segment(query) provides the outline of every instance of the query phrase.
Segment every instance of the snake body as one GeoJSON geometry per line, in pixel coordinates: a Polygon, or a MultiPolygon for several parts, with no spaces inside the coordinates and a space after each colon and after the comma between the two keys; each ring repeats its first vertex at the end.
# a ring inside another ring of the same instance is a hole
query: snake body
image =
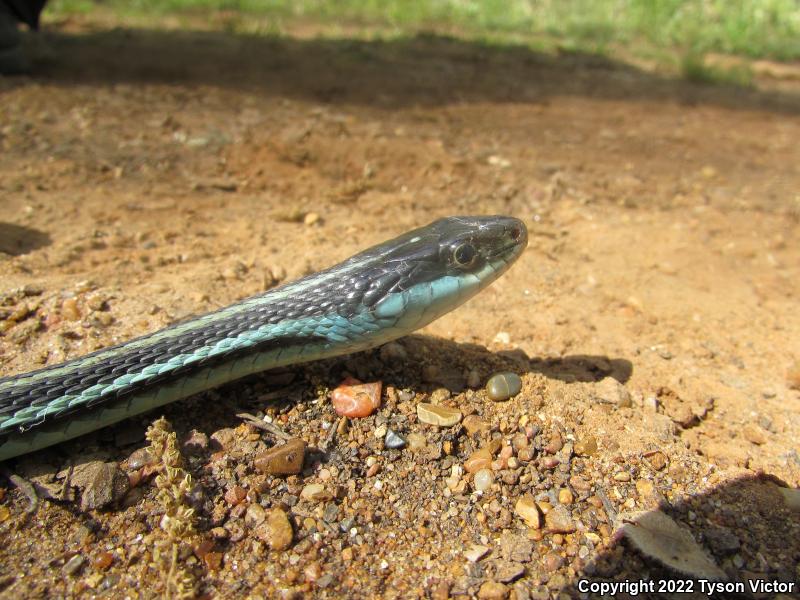
{"type": "Polygon", "coordinates": [[[511,217],[446,217],[373,247],[337,265],[192,320],[57,365],[0,379],[0,460],[35,451],[247,375],[268,369],[364,350],[408,334],[456,307],[500,276],[520,254],[528,241],[524,223],[511,217]]]}

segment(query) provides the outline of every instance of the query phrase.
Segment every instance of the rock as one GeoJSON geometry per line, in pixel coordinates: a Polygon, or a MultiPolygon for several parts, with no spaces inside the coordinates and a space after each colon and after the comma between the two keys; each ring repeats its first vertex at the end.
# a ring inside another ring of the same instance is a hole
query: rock
{"type": "Polygon", "coordinates": [[[232,506],[236,506],[242,503],[246,499],[247,495],[247,491],[242,487],[237,485],[232,487],[225,492],[224,497],[227,503],[232,506]]]}
{"type": "Polygon", "coordinates": [[[491,468],[492,458],[492,453],[490,447],[484,447],[472,453],[464,463],[464,469],[469,473],[475,473],[483,469],[491,468]]]}
{"type": "Polygon", "coordinates": [[[646,460],[654,470],[661,470],[667,465],[667,461],[666,457],[664,453],[660,451],[656,451],[649,454],[645,455],[646,460]]]}
{"type": "Polygon", "coordinates": [[[382,382],[363,383],[349,377],[331,393],[332,402],[335,412],[340,416],[346,416],[350,418],[362,418],[371,415],[376,409],[380,407],[382,386],[382,382]]]}
{"type": "Polygon", "coordinates": [[[316,502],[328,500],[333,496],[326,490],[322,484],[311,483],[305,486],[301,491],[300,496],[305,499],[312,502],[316,502]]]}
{"type": "Polygon", "coordinates": [[[427,440],[424,435],[414,432],[408,434],[407,439],[410,450],[414,451],[418,451],[424,449],[427,445],[427,440]]]}
{"type": "Polygon", "coordinates": [[[288,548],[292,541],[293,535],[293,530],[291,525],[285,512],[279,508],[275,508],[267,512],[265,521],[256,528],[255,532],[257,537],[269,545],[271,549],[278,551],[288,548]]]}
{"type": "Polygon", "coordinates": [[[495,564],[496,568],[495,575],[496,580],[502,583],[510,583],[518,579],[523,576],[525,572],[525,568],[522,564],[512,561],[498,560],[495,564]]]}
{"type": "Polygon", "coordinates": [[[306,448],[306,444],[304,440],[297,438],[289,439],[285,444],[270,449],[257,455],[254,461],[254,465],[257,470],[266,474],[281,475],[297,474],[301,472],[303,466],[306,448]]]}
{"type": "Polygon", "coordinates": [[[246,525],[252,529],[255,528],[265,521],[266,517],[266,512],[264,508],[258,504],[250,504],[247,508],[244,519],[246,525]]]}
{"type": "Polygon", "coordinates": [[[86,560],[82,555],[78,554],[71,557],[65,564],[62,569],[65,575],[73,575],[77,573],[82,567],[86,560]]]}
{"type": "Polygon", "coordinates": [[[497,401],[504,401],[516,395],[521,391],[522,385],[521,379],[517,374],[509,372],[494,374],[486,383],[487,396],[492,400],[497,401]]]}
{"type": "Polygon", "coordinates": [[[751,443],[757,445],[762,445],[767,442],[767,437],[763,429],[754,423],[746,423],[742,429],[742,434],[745,439],[751,443]]]}
{"type": "Polygon", "coordinates": [[[512,533],[509,531],[504,531],[499,540],[500,553],[504,559],[525,564],[531,560],[533,552],[533,542],[525,536],[512,533]]]}
{"type": "Polygon", "coordinates": [[[491,487],[494,482],[494,473],[489,469],[485,468],[476,472],[473,480],[473,484],[476,491],[485,491],[491,487]]]}
{"type": "Polygon", "coordinates": [[[598,401],[614,404],[620,407],[632,407],[631,395],[627,388],[612,377],[606,377],[594,385],[594,399],[598,401]]]}
{"type": "Polygon", "coordinates": [[[401,449],[405,447],[407,443],[405,439],[397,433],[391,429],[387,429],[384,440],[384,444],[386,448],[393,449],[401,449]]]}
{"type": "Polygon", "coordinates": [[[592,456],[597,453],[598,445],[596,437],[592,435],[588,435],[576,441],[573,448],[576,455],[583,456],[592,456]]]}
{"type": "Polygon", "coordinates": [[[566,505],[574,503],[574,497],[570,489],[566,488],[561,488],[558,493],[558,499],[559,503],[566,505]]]}
{"type": "Polygon", "coordinates": [[[490,548],[486,546],[479,545],[473,544],[468,550],[463,553],[466,559],[470,562],[474,563],[478,561],[482,558],[489,552],[490,548]]]}
{"type": "Polygon", "coordinates": [[[482,584],[478,592],[477,597],[481,600],[502,600],[508,597],[509,589],[505,584],[493,581],[487,581],[482,584]]]}
{"type": "Polygon", "coordinates": [[[533,498],[530,494],[525,494],[518,499],[515,505],[515,511],[520,518],[525,522],[527,526],[533,529],[539,529],[541,526],[541,516],[539,511],[533,498]]]}
{"type": "Polygon", "coordinates": [[[419,420],[424,423],[441,427],[450,427],[459,423],[462,417],[462,413],[457,409],[429,403],[419,403],[417,406],[417,415],[419,420]]]}
{"type": "Polygon", "coordinates": [[[564,564],[565,560],[564,558],[555,552],[548,552],[544,557],[543,561],[543,565],[545,572],[552,573],[558,570],[564,564]]]}
{"type": "Polygon", "coordinates": [[[76,465],[73,470],[70,483],[81,490],[81,496],[80,505],[82,510],[93,510],[107,506],[122,499],[130,488],[129,478],[118,466],[115,462],[92,461],[87,463],[76,465]]]}
{"type": "Polygon", "coordinates": [[[469,435],[473,435],[476,433],[487,433],[490,429],[488,424],[476,414],[472,414],[465,417],[463,421],[463,425],[469,435]]]}
{"type": "Polygon", "coordinates": [[[713,526],[704,531],[705,539],[716,555],[730,555],[738,551],[741,545],[738,537],[728,528],[720,526],[713,526]]]}
{"type": "Polygon", "coordinates": [[[193,429],[183,443],[183,449],[188,454],[199,454],[208,449],[209,445],[209,437],[203,432],[193,429]]]}
{"type": "Polygon", "coordinates": [[[569,511],[562,505],[555,505],[549,510],[545,516],[545,521],[548,531],[555,533],[572,533],[577,529],[572,519],[569,511]]]}

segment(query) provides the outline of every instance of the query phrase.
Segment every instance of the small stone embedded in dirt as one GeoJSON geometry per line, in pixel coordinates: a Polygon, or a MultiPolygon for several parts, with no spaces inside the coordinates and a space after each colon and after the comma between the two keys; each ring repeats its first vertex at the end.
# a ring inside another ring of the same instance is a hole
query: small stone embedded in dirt
{"type": "Polygon", "coordinates": [[[606,377],[594,385],[593,390],[594,398],[598,401],[613,404],[623,408],[632,406],[632,402],[630,393],[627,388],[613,377],[606,377]]]}
{"type": "Polygon", "coordinates": [[[225,492],[224,497],[227,503],[232,506],[235,506],[241,503],[246,499],[247,495],[247,490],[240,486],[233,486],[225,492]]]}
{"type": "Polygon", "coordinates": [[[495,567],[495,574],[494,579],[502,583],[510,583],[518,579],[524,575],[525,571],[525,567],[521,564],[513,561],[497,560],[494,565],[495,567]]]}
{"type": "Polygon", "coordinates": [[[62,569],[65,575],[74,575],[81,569],[84,564],[86,560],[82,555],[76,554],[69,559],[65,564],[62,569]]]}
{"type": "Polygon", "coordinates": [[[197,455],[207,450],[209,446],[209,438],[206,433],[193,429],[186,438],[183,443],[183,451],[190,455],[197,455]]]}
{"type": "Polygon", "coordinates": [[[475,544],[473,544],[470,549],[464,552],[465,558],[470,562],[474,563],[478,561],[482,558],[488,553],[490,549],[489,547],[475,544]]]}
{"type": "Polygon", "coordinates": [[[318,502],[328,500],[332,497],[331,493],[321,484],[315,483],[305,485],[300,494],[301,498],[313,502],[318,502]]]}
{"type": "Polygon", "coordinates": [[[257,537],[269,545],[272,550],[280,551],[288,548],[292,541],[293,537],[293,529],[285,512],[279,508],[273,508],[267,512],[266,520],[255,529],[255,533],[257,537]]]}
{"type": "Polygon", "coordinates": [[[487,396],[492,400],[497,401],[503,401],[513,397],[521,391],[522,385],[521,378],[516,373],[508,372],[494,374],[486,383],[487,396]]]}
{"type": "Polygon", "coordinates": [[[253,503],[247,506],[244,519],[246,525],[251,529],[257,527],[266,520],[266,511],[261,505],[253,503]]]}
{"type": "Polygon", "coordinates": [[[570,514],[569,510],[562,505],[555,505],[549,510],[545,516],[545,523],[548,530],[554,533],[571,533],[576,530],[576,526],[570,514]]]}
{"type": "Polygon", "coordinates": [[[142,467],[154,464],[155,460],[151,452],[149,447],[144,447],[138,449],[131,454],[127,460],[128,469],[139,469],[142,467]]]}
{"type": "Polygon", "coordinates": [[[469,473],[473,474],[480,470],[491,467],[492,460],[493,458],[491,449],[488,447],[483,447],[471,454],[464,463],[464,469],[469,473]]]}
{"type": "Polygon", "coordinates": [[[525,536],[505,530],[499,539],[500,553],[504,559],[522,563],[526,563],[531,560],[533,553],[533,542],[525,536]]]}
{"type": "Polygon", "coordinates": [[[488,432],[490,428],[487,422],[479,416],[475,414],[465,416],[463,420],[463,425],[469,435],[472,435],[476,433],[481,433],[488,432]]]}
{"type": "Polygon", "coordinates": [[[405,439],[400,435],[391,429],[387,429],[386,434],[384,440],[384,444],[386,448],[393,449],[401,449],[405,447],[407,443],[405,439]]]}
{"type": "Polygon", "coordinates": [[[509,592],[509,588],[502,583],[493,581],[487,581],[480,586],[477,596],[480,600],[503,600],[508,597],[509,592]]]}
{"type": "Polygon", "coordinates": [[[417,416],[421,422],[440,427],[450,427],[459,423],[462,417],[461,411],[457,409],[429,403],[419,403],[417,406],[417,416]]]}
{"type": "Polygon", "coordinates": [[[742,429],[742,436],[749,442],[756,445],[762,445],[768,441],[766,434],[762,428],[753,423],[746,423],[742,429]]]}
{"type": "Polygon", "coordinates": [[[539,529],[541,526],[541,515],[533,497],[529,494],[525,494],[517,500],[515,507],[515,511],[520,518],[525,522],[527,526],[533,529],[539,529]]]}
{"type": "Polygon", "coordinates": [[[485,491],[489,489],[494,482],[494,473],[489,469],[486,468],[478,470],[474,475],[473,482],[474,489],[477,491],[485,491]]]}
{"type": "Polygon", "coordinates": [[[740,541],[733,530],[726,527],[718,526],[711,526],[703,532],[707,542],[716,555],[729,555],[735,553],[741,546],[740,541]]]}
{"type": "Polygon", "coordinates": [[[130,488],[130,481],[127,475],[113,462],[92,461],[74,467],[70,480],[71,485],[81,490],[81,496],[80,505],[82,510],[93,510],[107,506],[118,501],[123,498],[130,488]]]}
{"type": "Polygon", "coordinates": [[[352,418],[362,418],[371,415],[376,409],[380,407],[382,386],[382,382],[363,383],[352,378],[347,378],[331,393],[332,404],[337,415],[352,418]]]}
{"type": "Polygon", "coordinates": [[[666,457],[664,453],[660,451],[656,451],[645,455],[646,460],[654,470],[658,471],[663,469],[667,465],[667,461],[666,457]]]}
{"type": "Polygon", "coordinates": [[[597,438],[592,435],[588,435],[575,441],[573,448],[576,455],[589,457],[594,455],[597,453],[598,447],[597,438]]]}
{"type": "Polygon", "coordinates": [[[292,438],[282,445],[274,447],[257,455],[254,461],[254,465],[255,469],[263,473],[275,475],[288,475],[300,473],[302,471],[306,449],[306,442],[298,438],[292,438]]]}

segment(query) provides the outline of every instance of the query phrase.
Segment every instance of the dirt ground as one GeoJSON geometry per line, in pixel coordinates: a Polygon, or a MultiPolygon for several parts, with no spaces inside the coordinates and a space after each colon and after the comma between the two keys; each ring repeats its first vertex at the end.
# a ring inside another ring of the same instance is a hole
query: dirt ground
{"type": "MultiPolygon", "coordinates": [[[[221,459],[209,449],[187,462],[205,497],[197,512],[198,539],[210,539],[213,551],[180,553],[197,594],[206,597],[559,597],[577,596],[580,579],[679,578],[613,534],[614,511],[661,506],[694,537],[732,582],[755,578],[800,581],[800,513],[787,507],[777,487],[800,487],[800,98],[797,80],[763,81],[754,89],[694,85],[603,58],[570,54],[542,55],[520,47],[486,46],[435,35],[388,41],[331,40],[305,30],[292,37],[253,37],[220,32],[114,28],[86,17],[49,25],[35,43],[35,75],[0,80],[0,375],[7,376],[72,358],[218,307],[331,264],[408,229],[450,214],[510,214],[527,222],[530,247],[508,274],[466,305],[400,343],[404,357],[397,366],[380,350],[294,370],[296,402],[252,404],[270,385],[269,377],[226,386],[163,411],[182,441],[194,428],[213,437],[220,429],[271,446],[234,416],[240,411],[274,415],[288,431],[320,449],[337,418],[319,389],[335,387],[346,371],[415,394],[409,403],[388,401],[378,414],[358,423],[296,477],[256,477],[250,456],[221,459]],[[493,437],[506,445],[521,431],[530,441],[535,457],[498,470],[493,487],[481,495],[447,483],[453,469],[493,437]],[[284,506],[295,534],[290,548],[275,552],[257,539],[229,491],[238,487],[250,492],[243,505],[284,506]],[[482,418],[486,431],[441,430],[419,423],[412,407],[432,395],[482,418]],[[578,530],[526,527],[514,508],[523,493],[565,505],[578,530]],[[524,391],[507,402],[491,403],[480,388],[463,390],[472,370],[483,382],[498,369],[520,373],[524,391]],[[433,452],[389,451],[371,433],[399,419],[405,434],[422,434],[433,452]],[[297,500],[303,486],[330,480],[341,483],[328,501],[297,500]],[[487,556],[473,563],[463,553],[475,544],[489,548],[487,556]]],[[[43,501],[36,515],[26,516],[27,499],[9,483],[0,493],[0,593],[10,597],[154,597],[167,592],[152,543],[160,534],[156,485],[146,480],[110,509],[82,510],[75,503],[43,501]]],[[[152,414],[8,465],[24,475],[42,464],[57,471],[90,456],[121,463],[145,443],[141,432],[160,414],[152,414]]]]}

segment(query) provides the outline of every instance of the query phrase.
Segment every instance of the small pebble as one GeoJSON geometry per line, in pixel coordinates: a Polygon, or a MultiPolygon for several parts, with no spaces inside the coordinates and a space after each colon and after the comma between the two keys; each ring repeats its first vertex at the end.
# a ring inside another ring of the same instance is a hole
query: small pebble
{"type": "Polygon", "coordinates": [[[267,512],[266,520],[255,530],[257,537],[268,544],[271,549],[280,551],[288,548],[292,541],[293,535],[293,530],[291,525],[285,512],[279,508],[275,508],[267,512]]]}
{"type": "Polygon", "coordinates": [[[492,461],[492,453],[490,447],[484,447],[472,453],[464,463],[464,469],[469,473],[475,473],[480,470],[490,468],[492,461]]]}
{"type": "Polygon", "coordinates": [[[590,435],[575,441],[574,449],[575,455],[584,456],[592,456],[597,453],[598,447],[597,440],[595,436],[590,435]]]}
{"type": "Polygon", "coordinates": [[[96,556],[92,562],[94,567],[100,570],[105,570],[110,567],[114,560],[114,555],[110,552],[102,552],[96,556]]]}
{"type": "Polygon", "coordinates": [[[299,495],[304,499],[314,502],[330,499],[330,493],[326,491],[322,484],[311,483],[305,486],[299,495]]]}
{"type": "Polygon", "coordinates": [[[405,439],[397,433],[390,429],[387,429],[385,437],[384,442],[385,447],[391,449],[401,449],[405,447],[407,443],[405,439]]]}
{"type": "Polygon", "coordinates": [[[557,533],[572,533],[577,529],[572,519],[568,509],[561,505],[555,505],[549,510],[545,516],[545,522],[548,530],[557,533]]]}
{"type": "Polygon", "coordinates": [[[485,491],[491,487],[494,482],[494,473],[489,469],[484,468],[475,473],[473,483],[476,491],[485,491]]]}
{"type": "Polygon", "coordinates": [[[479,545],[473,544],[470,549],[464,552],[464,557],[470,562],[474,563],[478,561],[482,558],[489,552],[490,548],[486,546],[479,545]]]}
{"type": "Polygon", "coordinates": [[[335,412],[340,416],[346,416],[352,418],[362,418],[371,415],[376,409],[380,407],[382,386],[382,382],[363,383],[349,377],[331,393],[332,402],[335,412]]]}
{"type": "Polygon", "coordinates": [[[85,558],[79,554],[72,557],[67,561],[63,567],[63,572],[67,575],[73,575],[77,573],[81,568],[85,562],[85,558]]]}
{"type": "Polygon", "coordinates": [[[284,474],[288,475],[300,473],[303,467],[304,460],[306,449],[306,444],[304,440],[297,438],[289,439],[285,444],[270,449],[257,455],[254,461],[254,465],[257,470],[263,473],[270,474],[284,474]]]}
{"type": "Polygon", "coordinates": [[[491,581],[487,581],[482,584],[478,592],[478,598],[481,600],[502,600],[508,597],[509,589],[507,586],[499,582],[491,581]]]}
{"type": "Polygon", "coordinates": [[[574,503],[574,497],[571,491],[567,488],[562,488],[558,494],[558,500],[560,504],[564,504],[566,505],[574,503]]]}
{"type": "Polygon", "coordinates": [[[522,385],[521,377],[514,373],[507,372],[494,375],[488,380],[486,386],[487,394],[490,399],[496,401],[504,401],[516,395],[521,391],[522,385]]]}
{"type": "Polygon", "coordinates": [[[462,417],[462,413],[457,409],[429,403],[419,403],[417,406],[417,415],[420,421],[424,423],[441,427],[450,427],[459,423],[462,417]]]}
{"type": "Polygon", "coordinates": [[[762,445],[767,442],[767,437],[763,429],[754,423],[747,423],[742,429],[742,434],[745,439],[751,443],[757,445],[762,445]]]}
{"type": "Polygon", "coordinates": [[[484,433],[489,431],[490,427],[482,418],[475,414],[472,414],[465,417],[463,421],[463,425],[469,435],[472,435],[476,433],[484,433]]]}
{"type": "Polygon", "coordinates": [[[261,505],[253,503],[247,506],[247,508],[244,519],[246,525],[251,528],[255,528],[265,521],[266,517],[266,511],[261,505]]]}
{"type": "Polygon", "coordinates": [[[232,506],[236,506],[245,500],[247,495],[247,490],[240,486],[234,486],[226,491],[224,495],[226,502],[232,506]]]}
{"type": "Polygon", "coordinates": [[[538,508],[533,498],[530,494],[525,494],[517,500],[515,507],[515,511],[520,518],[525,522],[527,526],[533,529],[539,529],[541,526],[541,516],[538,508]]]}

